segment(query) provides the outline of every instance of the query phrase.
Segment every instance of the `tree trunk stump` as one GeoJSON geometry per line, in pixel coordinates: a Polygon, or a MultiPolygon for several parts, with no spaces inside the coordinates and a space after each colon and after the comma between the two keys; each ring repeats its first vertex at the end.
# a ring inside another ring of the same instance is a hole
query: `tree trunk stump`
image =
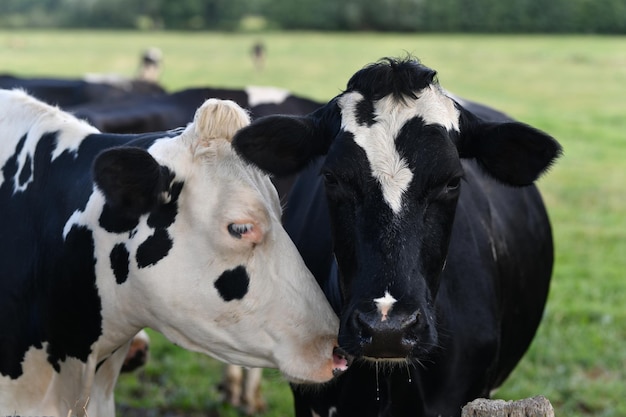
{"type": "Polygon", "coordinates": [[[543,396],[535,396],[537,397],[528,398],[516,401],[492,400],[479,398],[465,405],[462,410],[462,417],[554,417],[554,411],[550,401],[543,396]]]}

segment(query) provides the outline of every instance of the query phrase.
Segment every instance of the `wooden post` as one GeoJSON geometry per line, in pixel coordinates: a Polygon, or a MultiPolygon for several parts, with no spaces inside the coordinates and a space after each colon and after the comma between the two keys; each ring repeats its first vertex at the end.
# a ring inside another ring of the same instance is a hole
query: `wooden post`
{"type": "Polygon", "coordinates": [[[554,417],[554,411],[550,401],[543,396],[535,396],[537,397],[528,398],[516,401],[477,399],[467,404],[463,407],[461,417],[554,417]]]}

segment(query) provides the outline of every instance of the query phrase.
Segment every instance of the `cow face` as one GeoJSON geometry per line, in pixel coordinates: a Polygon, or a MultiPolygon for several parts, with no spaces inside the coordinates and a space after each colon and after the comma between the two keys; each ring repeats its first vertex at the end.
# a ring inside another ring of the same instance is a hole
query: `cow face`
{"type": "Polygon", "coordinates": [[[257,121],[237,134],[233,143],[239,153],[263,169],[276,174],[289,174],[300,170],[313,159],[326,155],[320,174],[324,177],[335,255],[338,265],[343,301],[339,339],[340,346],[352,355],[374,359],[398,359],[426,356],[438,343],[437,314],[434,308],[441,272],[444,267],[457,203],[463,182],[462,158],[474,158],[487,172],[500,181],[516,186],[530,184],[542,173],[560,151],[558,144],[550,137],[528,126],[518,123],[485,123],[444,94],[435,80],[435,72],[410,59],[400,61],[389,59],[366,67],[352,77],[345,92],[314,113],[304,117],[271,116],[257,121]]]}
{"type": "Polygon", "coordinates": [[[65,227],[68,237],[86,221],[94,232],[98,285],[102,298],[104,323],[113,323],[103,332],[115,334],[119,323],[114,319],[121,305],[125,306],[124,322],[131,325],[152,327],[163,333],[172,341],[188,349],[209,354],[223,361],[254,367],[277,367],[291,380],[325,381],[332,377],[333,371],[345,367],[345,362],[333,355],[338,321],[280,223],[281,210],[277,194],[268,177],[255,167],[244,163],[232,149],[229,140],[236,130],[249,122],[246,113],[233,103],[210,100],[198,110],[195,120],[180,136],[158,140],[148,150],[130,147],[115,148],[102,152],[94,163],[94,177],[97,187],[84,212],[65,227]]]}

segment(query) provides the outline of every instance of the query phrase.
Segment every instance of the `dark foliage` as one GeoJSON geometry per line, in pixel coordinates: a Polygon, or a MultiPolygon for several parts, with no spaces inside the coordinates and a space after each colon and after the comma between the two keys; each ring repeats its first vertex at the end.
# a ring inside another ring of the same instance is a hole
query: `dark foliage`
{"type": "Polygon", "coordinates": [[[626,0],[513,0],[509,1],[493,0],[383,0],[183,0],[172,1],[162,0],[3,0],[0,4],[0,27],[136,28],[141,29],[210,30],[238,30],[243,17],[252,15],[260,17],[272,28],[326,30],[361,30],[409,32],[558,33],[626,33],[626,0]]]}

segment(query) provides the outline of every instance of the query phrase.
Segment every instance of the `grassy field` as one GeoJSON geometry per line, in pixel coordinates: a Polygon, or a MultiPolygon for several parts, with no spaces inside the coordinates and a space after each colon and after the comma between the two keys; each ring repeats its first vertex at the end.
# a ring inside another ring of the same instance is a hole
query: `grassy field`
{"type": "MultiPolygon", "coordinates": [[[[543,393],[555,406],[557,417],[626,416],[626,37],[569,36],[565,37],[287,33],[257,34],[85,32],[0,32],[0,71],[25,76],[42,75],[76,77],[88,72],[134,74],[140,51],[149,46],[161,47],[165,56],[162,84],[171,90],[194,86],[242,87],[249,84],[280,86],[311,98],[326,100],[339,93],[350,76],[362,66],[384,56],[399,56],[410,52],[438,71],[442,86],[459,95],[495,107],[554,135],[566,149],[563,157],[540,183],[552,220],[556,244],[556,266],[545,318],[530,351],[495,397],[511,400],[543,393]],[[254,71],[249,50],[258,38],[267,46],[267,62],[263,71],[254,71]]],[[[220,407],[216,387],[222,368],[212,360],[180,350],[154,334],[152,361],[143,371],[120,378],[117,401],[124,406],[157,409],[148,415],[160,415],[161,410],[181,411],[189,415],[237,416],[237,411],[220,407]]],[[[274,371],[266,371],[264,390],[271,410],[266,415],[274,417],[292,415],[290,389],[274,371]]]]}

